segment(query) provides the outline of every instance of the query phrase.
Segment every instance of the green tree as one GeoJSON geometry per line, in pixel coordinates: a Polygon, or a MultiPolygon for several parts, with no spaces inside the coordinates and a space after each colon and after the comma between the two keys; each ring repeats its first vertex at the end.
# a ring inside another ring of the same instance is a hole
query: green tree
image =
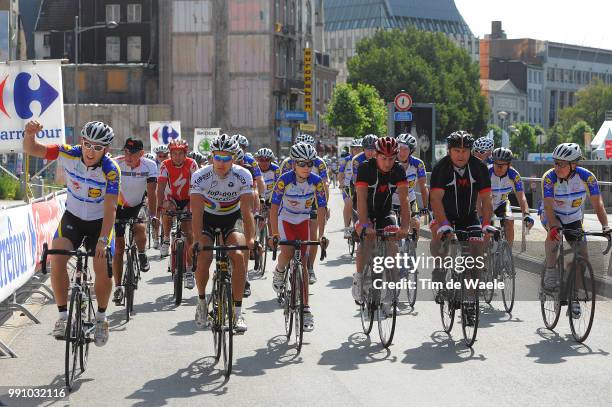
{"type": "Polygon", "coordinates": [[[598,129],[605,120],[605,112],[612,109],[612,85],[607,85],[598,78],[588,86],[580,90],[576,94],[577,103],[573,106],[562,109],[559,113],[559,121],[565,129],[570,129],[573,125],[582,120],[587,122],[593,129],[598,129]]]}
{"type": "Polygon", "coordinates": [[[548,129],[547,135],[547,139],[543,147],[543,152],[552,152],[557,145],[566,141],[566,131],[564,127],[561,123],[557,123],[552,127],[548,129]]]}
{"type": "Polygon", "coordinates": [[[379,31],[372,37],[361,40],[357,46],[357,54],[348,61],[349,74],[348,82],[353,84],[366,83],[374,86],[385,101],[392,101],[397,92],[403,89],[410,93],[415,102],[432,102],[436,104],[436,132],[441,138],[458,129],[468,130],[474,134],[481,134],[485,130],[488,116],[488,106],[480,88],[478,65],[472,61],[470,55],[441,33],[431,33],[410,28],[404,31],[379,31]]]}
{"type": "Polygon", "coordinates": [[[356,90],[359,96],[359,102],[365,114],[365,122],[363,128],[362,127],[363,134],[375,134],[381,136],[386,135],[387,131],[387,109],[384,100],[380,98],[380,96],[376,88],[370,85],[361,83],[356,85],[356,90]]]}
{"type": "Polygon", "coordinates": [[[566,142],[578,143],[585,152],[584,137],[584,133],[588,132],[592,134],[594,129],[584,120],[580,120],[571,127],[564,140],[566,142]]]}
{"type": "Polygon", "coordinates": [[[349,84],[339,84],[334,89],[331,100],[328,106],[327,112],[324,116],[324,119],[328,125],[339,131],[342,136],[349,137],[357,137],[361,135],[366,121],[366,114],[360,104],[359,93],[349,84]]]}
{"type": "Polygon", "coordinates": [[[525,158],[525,153],[536,152],[536,147],[537,143],[536,138],[536,128],[528,123],[519,123],[514,125],[517,131],[512,133],[510,137],[510,147],[515,156],[520,159],[525,158]]]}

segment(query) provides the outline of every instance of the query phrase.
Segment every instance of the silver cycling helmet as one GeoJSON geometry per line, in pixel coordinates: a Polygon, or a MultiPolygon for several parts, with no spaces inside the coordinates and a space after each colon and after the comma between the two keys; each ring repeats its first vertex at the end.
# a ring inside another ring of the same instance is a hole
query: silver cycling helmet
{"type": "Polygon", "coordinates": [[[293,145],[290,151],[290,158],[297,161],[312,161],[317,157],[317,153],[315,149],[312,145],[305,143],[298,143],[293,145]]]}
{"type": "Polygon", "coordinates": [[[104,123],[99,121],[93,121],[85,124],[81,131],[81,136],[85,139],[94,142],[99,143],[106,146],[110,144],[114,138],[114,133],[112,128],[104,123]]]}
{"type": "Polygon", "coordinates": [[[562,143],[555,148],[553,152],[553,159],[557,160],[570,161],[576,161],[582,159],[582,154],[581,149],[579,145],[575,143],[562,143]]]}

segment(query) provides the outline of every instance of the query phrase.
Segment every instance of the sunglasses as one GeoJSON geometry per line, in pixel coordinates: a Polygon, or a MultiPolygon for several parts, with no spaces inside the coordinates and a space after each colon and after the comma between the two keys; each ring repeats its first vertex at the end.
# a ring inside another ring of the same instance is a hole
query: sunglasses
{"type": "Polygon", "coordinates": [[[314,166],[314,162],[312,161],[296,161],[296,165],[301,168],[307,168],[305,167],[311,168],[314,166]]]}
{"type": "Polygon", "coordinates": [[[568,162],[560,161],[554,161],[554,165],[557,167],[561,168],[565,168],[569,166],[569,164],[568,162]]]}
{"type": "Polygon", "coordinates": [[[233,156],[229,155],[222,155],[214,154],[213,157],[215,161],[226,162],[228,162],[232,160],[233,158],[233,156]]]}
{"type": "Polygon", "coordinates": [[[101,152],[107,147],[103,145],[94,145],[84,140],[83,145],[87,150],[92,150],[92,149],[97,152],[101,152]]]}
{"type": "Polygon", "coordinates": [[[499,168],[502,168],[510,164],[508,163],[501,163],[495,162],[494,165],[499,168]]]}

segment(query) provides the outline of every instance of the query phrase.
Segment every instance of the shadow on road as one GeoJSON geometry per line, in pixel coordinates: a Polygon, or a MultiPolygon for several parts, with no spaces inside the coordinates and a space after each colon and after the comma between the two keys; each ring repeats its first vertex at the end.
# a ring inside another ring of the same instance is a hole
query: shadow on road
{"type": "Polygon", "coordinates": [[[330,280],[328,284],[327,283],[327,287],[331,287],[333,289],[347,289],[351,287],[352,287],[353,281],[353,277],[351,276],[347,276],[342,278],[334,280],[330,280]]]}
{"type": "Polygon", "coordinates": [[[257,301],[251,306],[247,308],[254,313],[262,314],[267,313],[271,313],[277,310],[281,309],[281,308],[277,299],[273,297],[273,299],[257,301]]]}
{"type": "MultiPolygon", "coordinates": [[[[495,324],[502,323],[519,323],[524,321],[515,317],[513,319],[512,315],[508,315],[505,311],[495,308],[491,305],[486,304],[483,302],[480,308],[479,328],[486,328],[491,327],[495,324]]],[[[504,306],[500,304],[502,308],[504,306]]]]}
{"type": "MultiPolygon", "coordinates": [[[[137,318],[138,314],[142,313],[146,313],[170,311],[174,311],[177,307],[174,303],[174,299],[173,294],[166,294],[159,297],[153,302],[138,303],[138,291],[136,291],[133,317],[137,318]]],[[[117,310],[111,314],[107,316],[109,322],[109,326],[113,331],[122,330],[124,329],[119,329],[126,325],[125,314],[125,306],[117,307],[117,310]]],[[[195,306],[197,301],[196,295],[188,298],[184,298],[180,306],[183,307],[195,306]]]]}
{"type": "MultiPolygon", "coordinates": [[[[142,388],[126,397],[128,400],[141,400],[131,404],[134,406],[149,407],[170,405],[169,400],[177,398],[187,398],[207,394],[219,396],[227,393],[227,381],[223,375],[222,370],[218,370],[214,361],[214,357],[210,356],[195,360],[186,368],[177,370],[174,374],[164,378],[151,380],[145,383],[142,388]]],[[[222,367],[222,362],[219,367],[222,367]]]]}
{"type": "Polygon", "coordinates": [[[350,256],[347,252],[347,254],[344,254],[339,257],[335,259],[328,260],[325,262],[320,264],[323,266],[328,267],[337,267],[343,265],[352,264],[354,261],[354,257],[350,256]]]}
{"type": "Polygon", "coordinates": [[[397,356],[391,356],[391,352],[378,343],[371,341],[370,337],[360,332],[355,332],[348,337],[346,341],[341,344],[339,348],[329,350],[322,352],[318,365],[332,366],[331,370],[344,371],[359,369],[360,365],[381,362],[397,362],[397,356]]]}
{"type": "MultiPolygon", "coordinates": [[[[237,376],[259,376],[264,375],[266,370],[276,369],[289,365],[302,363],[302,358],[296,351],[293,343],[287,343],[286,335],[278,335],[269,339],[265,348],[256,349],[254,355],[243,357],[236,360],[233,371],[237,376]]],[[[303,346],[308,345],[305,341],[303,346]]]]}
{"type": "Polygon", "coordinates": [[[145,283],[153,285],[166,284],[166,283],[171,284],[172,282],[171,274],[169,273],[165,273],[168,275],[158,276],[145,281],[147,282],[145,283]]]}
{"type": "Polygon", "coordinates": [[[485,361],[486,357],[481,354],[477,355],[474,349],[466,347],[462,340],[455,340],[443,331],[437,331],[431,334],[432,341],[422,343],[419,347],[406,350],[404,359],[401,362],[413,365],[413,369],[422,370],[430,370],[441,369],[446,364],[453,364],[476,360],[481,361],[485,361]]]}
{"type": "Polygon", "coordinates": [[[586,344],[581,344],[576,342],[571,334],[566,335],[562,337],[557,333],[544,328],[539,328],[535,331],[542,339],[537,343],[525,345],[529,351],[526,356],[531,358],[535,358],[534,362],[544,364],[554,364],[566,362],[568,357],[577,357],[598,355],[599,356],[609,356],[610,353],[601,349],[594,351],[586,344]]]}

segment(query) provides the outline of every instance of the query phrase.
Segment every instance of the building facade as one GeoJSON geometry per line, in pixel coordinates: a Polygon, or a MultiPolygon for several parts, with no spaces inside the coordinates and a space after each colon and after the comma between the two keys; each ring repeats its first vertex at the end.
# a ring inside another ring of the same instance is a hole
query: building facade
{"type": "Polygon", "coordinates": [[[492,24],[492,33],[480,42],[480,56],[481,78],[497,80],[509,79],[528,96],[527,120],[531,123],[538,124],[548,128],[556,124],[561,109],[574,105],[576,101],[576,92],[598,79],[607,84],[612,84],[612,50],[606,50],[525,38],[521,39],[507,39],[501,28],[501,22],[497,21],[492,24]]]}
{"type": "Polygon", "coordinates": [[[526,122],[527,118],[527,95],[514,85],[512,81],[508,79],[504,80],[481,80],[481,86],[487,97],[491,109],[490,122],[499,126],[503,125],[499,112],[507,112],[507,119],[508,123],[526,122]]]}
{"type": "Polygon", "coordinates": [[[445,33],[448,37],[470,53],[474,61],[477,61],[479,52],[478,39],[474,37],[469,27],[460,14],[453,0],[429,0],[425,1],[415,0],[326,0],[324,5],[325,13],[325,50],[331,54],[331,66],[339,71],[338,81],[345,82],[348,76],[347,65],[348,59],[356,54],[356,46],[360,39],[371,37],[380,29],[404,29],[408,27],[414,27],[420,30],[445,33]]]}

